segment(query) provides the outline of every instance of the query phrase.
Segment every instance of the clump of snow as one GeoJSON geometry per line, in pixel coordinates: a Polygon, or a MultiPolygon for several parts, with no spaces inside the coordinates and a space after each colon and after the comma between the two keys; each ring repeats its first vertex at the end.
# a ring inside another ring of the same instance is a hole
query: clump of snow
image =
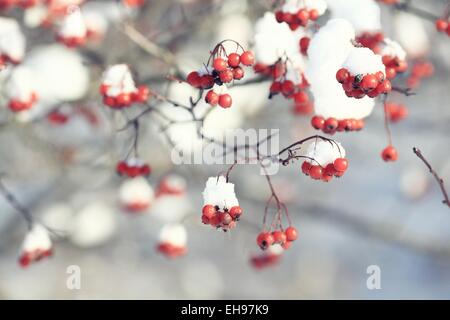
{"type": "Polygon", "coordinates": [[[7,57],[15,62],[20,62],[23,58],[25,51],[25,45],[26,43],[25,38],[21,31],[18,23],[14,19],[8,18],[0,17],[0,55],[6,55],[7,57]]]}
{"type": "Polygon", "coordinates": [[[114,97],[122,93],[131,93],[137,90],[131,73],[129,67],[125,64],[118,64],[109,67],[104,73],[102,80],[102,84],[110,86],[109,87],[106,94],[109,96],[114,97]]]}
{"type": "Polygon", "coordinates": [[[171,244],[172,245],[176,247],[185,247],[187,242],[187,233],[185,227],[181,224],[166,224],[168,225],[164,225],[160,232],[159,237],[159,243],[171,244]]]}
{"type": "Polygon", "coordinates": [[[135,178],[124,181],[120,187],[119,194],[119,199],[121,203],[127,206],[133,205],[146,206],[150,205],[154,198],[154,193],[153,189],[144,177],[137,177],[135,178]]]}
{"type": "Polygon", "coordinates": [[[331,19],[340,18],[345,19],[351,23],[358,34],[362,32],[381,31],[381,16],[379,4],[373,0],[327,0],[329,8],[331,12],[331,19]]]}
{"type": "Polygon", "coordinates": [[[379,71],[382,71],[384,74],[385,67],[382,61],[382,57],[376,54],[368,48],[362,47],[357,47],[352,49],[343,64],[342,67],[346,68],[352,75],[364,74],[362,75],[370,74],[374,74],[379,71]]]}
{"type": "Polygon", "coordinates": [[[49,251],[52,247],[52,243],[48,232],[46,228],[39,224],[35,224],[32,228],[26,235],[22,244],[22,252],[32,252],[37,250],[44,251],[49,251]]]}
{"type": "Polygon", "coordinates": [[[5,88],[7,96],[11,99],[15,99],[19,101],[26,102],[31,100],[33,95],[36,91],[35,86],[33,80],[33,75],[31,71],[28,67],[24,66],[20,66],[13,69],[7,81],[5,88]]]}
{"type": "Polygon", "coordinates": [[[345,150],[340,143],[321,140],[316,142],[311,143],[306,150],[305,156],[315,159],[316,161],[311,160],[307,159],[306,161],[314,164],[319,164],[323,167],[326,167],[327,164],[333,163],[338,158],[345,158],[345,150]]]}
{"type": "Polygon", "coordinates": [[[355,36],[355,32],[351,24],[347,21],[343,19],[332,19],[315,34],[310,43],[308,51],[309,62],[305,71],[306,78],[310,84],[310,89],[314,97],[314,105],[315,113],[324,117],[333,117],[337,119],[361,119],[371,114],[375,103],[371,98],[365,97],[361,99],[353,99],[346,96],[341,86],[336,80],[336,72],[340,69],[350,53],[354,49],[352,42],[355,36]]]}
{"type": "Polygon", "coordinates": [[[226,179],[223,175],[218,177],[211,177],[207,180],[205,188],[203,192],[204,205],[210,205],[217,206],[221,209],[227,208],[228,209],[234,206],[239,206],[239,204],[234,191],[234,184],[226,182],[226,179]]]}
{"type": "Polygon", "coordinates": [[[68,10],[67,15],[63,18],[62,23],[59,29],[58,34],[63,37],[77,37],[82,38],[86,37],[87,29],[85,21],[82,13],[77,7],[72,10],[68,10]]]}
{"type": "Polygon", "coordinates": [[[382,46],[380,54],[383,56],[386,56],[395,57],[401,60],[405,60],[406,58],[406,53],[405,51],[399,43],[388,38],[386,38],[385,37],[383,46],[382,46]]]}
{"type": "Polygon", "coordinates": [[[299,39],[306,35],[303,30],[299,29],[294,32],[290,30],[289,26],[285,23],[277,23],[275,16],[272,12],[266,12],[263,17],[258,20],[255,26],[254,49],[256,60],[260,63],[271,65],[277,62],[280,58],[284,57],[288,58],[290,62],[298,68],[303,68],[305,63],[299,49],[299,39]]]}

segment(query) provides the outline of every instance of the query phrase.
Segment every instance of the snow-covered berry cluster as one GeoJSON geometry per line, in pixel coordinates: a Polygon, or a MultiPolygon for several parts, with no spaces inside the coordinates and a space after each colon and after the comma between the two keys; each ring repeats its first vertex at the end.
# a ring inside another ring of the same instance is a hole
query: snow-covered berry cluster
{"type": "Polygon", "coordinates": [[[439,32],[446,33],[450,38],[450,21],[447,19],[439,19],[435,21],[436,30],[439,32]]]}
{"type": "Polygon", "coordinates": [[[0,17],[0,69],[2,69],[5,65],[9,63],[13,64],[17,64],[21,62],[23,58],[25,51],[25,38],[21,31],[18,23],[14,19],[8,18],[0,17]]]}
{"type": "Polygon", "coordinates": [[[11,74],[10,78],[6,86],[6,95],[8,96],[9,100],[8,106],[11,111],[15,112],[19,112],[31,109],[38,100],[38,96],[36,92],[35,86],[32,80],[32,76],[30,72],[27,68],[21,66],[15,68],[11,74]]]}
{"type": "Polygon", "coordinates": [[[22,247],[19,259],[19,264],[23,267],[28,267],[31,263],[39,261],[44,258],[51,256],[53,253],[51,240],[47,229],[43,226],[36,223],[26,235],[22,245],[22,247]]]}
{"type": "Polygon", "coordinates": [[[148,87],[143,85],[136,88],[136,86],[129,68],[126,64],[117,64],[110,67],[104,72],[100,88],[100,92],[103,97],[103,101],[105,105],[114,109],[120,109],[129,107],[134,103],[146,103],[150,96],[150,91],[148,87]]]}
{"type": "Polygon", "coordinates": [[[226,84],[230,83],[235,80],[241,80],[244,76],[244,66],[253,66],[255,59],[252,51],[245,51],[238,43],[237,45],[241,52],[238,51],[227,54],[222,41],[213,50],[206,66],[202,70],[189,72],[186,81],[193,87],[198,89],[209,90],[205,96],[205,101],[212,106],[218,105],[223,108],[229,108],[232,104],[232,98],[226,89],[226,84]]]}
{"type": "Polygon", "coordinates": [[[84,45],[87,39],[88,31],[83,15],[78,7],[70,7],[70,8],[62,19],[61,24],[57,32],[56,37],[57,40],[65,45],[70,48],[79,47],[84,45]]]}
{"type": "Polygon", "coordinates": [[[301,27],[306,27],[309,21],[316,21],[325,11],[327,7],[327,3],[323,0],[317,0],[313,1],[309,0],[302,1],[294,0],[287,0],[281,8],[281,9],[275,12],[275,16],[278,23],[287,23],[290,29],[294,31],[301,27]]]}
{"type": "Polygon", "coordinates": [[[116,170],[119,175],[124,176],[131,178],[137,177],[140,176],[146,176],[150,175],[151,171],[151,167],[147,164],[142,161],[142,160],[135,158],[130,158],[130,159],[119,161],[116,167],[116,170]]]}
{"type": "Polygon", "coordinates": [[[359,34],[355,37],[356,42],[358,43],[364,47],[371,49],[376,54],[380,53],[381,48],[384,40],[384,34],[381,32],[372,32],[366,31],[359,34]]]}
{"type": "Polygon", "coordinates": [[[406,53],[400,45],[396,42],[387,38],[384,39],[382,48],[379,55],[382,55],[382,61],[385,66],[385,74],[387,79],[394,79],[399,73],[403,73],[407,70],[408,66],[406,59],[406,53]]]}
{"type": "Polygon", "coordinates": [[[135,177],[137,178],[129,179],[125,180],[120,187],[119,194],[119,200],[123,208],[127,211],[131,213],[141,213],[145,212],[149,208],[155,197],[153,189],[146,179],[143,177],[135,177]]]}
{"type": "Polygon", "coordinates": [[[263,231],[259,233],[256,239],[257,244],[262,250],[266,250],[275,245],[280,245],[284,249],[288,249],[291,245],[293,241],[297,240],[298,236],[298,232],[296,228],[292,226],[290,226],[284,230],[281,228],[271,232],[263,231]]]}
{"type": "Polygon", "coordinates": [[[342,68],[337,71],[336,76],[337,81],[342,84],[342,87],[348,97],[360,99],[366,96],[373,98],[381,94],[386,94],[390,92],[392,88],[391,82],[387,79],[384,71],[385,67],[382,62],[381,56],[374,54],[370,49],[358,47],[352,50],[344,63],[342,68]]]}
{"type": "Polygon", "coordinates": [[[157,250],[164,255],[169,258],[175,258],[186,254],[187,250],[186,243],[187,245],[187,233],[185,227],[181,224],[167,224],[161,229],[159,237],[159,241],[157,246],[157,250]]]}
{"type": "Polygon", "coordinates": [[[402,120],[407,117],[408,113],[408,110],[405,105],[399,103],[391,102],[386,102],[385,106],[385,110],[390,121],[394,123],[398,122],[402,120]]]}
{"type": "Polygon", "coordinates": [[[338,142],[332,141],[322,141],[315,142],[309,145],[305,155],[306,160],[302,163],[301,169],[304,174],[315,180],[320,180],[326,182],[330,181],[334,177],[340,177],[344,174],[348,167],[348,161],[345,157],[345,150],[338,142]]]}
{"type": "Polygon", "coordinates": [[[325,118],[321,116],[313,116],[311,119],[311,124],[315,129],[320,130],[325,133],[332,135],[337,132],[341,132],[346,131],[346,132],[353,131],[358,131],[362,129],[365,124],[363,119],[341,119],[339,120],[333,117],[325,118]]]}
{"type": "Polygon", "coordinates": [[[221,228],[225,232],[235,227],[243,212],[239,204],[234,191],[234,184],[228,182],[224,176],[220,176],[216,177],[212,177],[208,178],[205,188],[203,192],[204,204],[202,211],[202,222],[217,229],[221,228]]]}

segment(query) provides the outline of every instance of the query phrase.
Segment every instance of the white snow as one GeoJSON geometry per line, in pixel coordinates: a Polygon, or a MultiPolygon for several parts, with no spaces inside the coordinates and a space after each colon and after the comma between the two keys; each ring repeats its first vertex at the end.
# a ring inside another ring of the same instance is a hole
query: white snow
{"type": "Polygon", "coordinates": [[[350,52],[343,64],[342,67],[346,68],[352,75],[364,74],[362,75],[370,74],[374,74],[379,71],[385,72],[385,67],[382,61],[381,55],[378,55],[368,48],[362,47],[354,47],[350,52]]]}
{"type": "Polygon", "coordinates": [[[181,224],[168,224],[163,226],[160,232],[159,237],[159,243],[168,243],[174,246],[179,247],[185,247],[187,242],[187,233],[185,227],[181,224]]]}
{"type": "Polygon", "coordinates": [[[0,55],[4,54],[5,55],[18,62],[22,60],[25,53],[25,45],[26,43],[25,38],[21,31],[18,23],[13,18],[8,18],[0,17],[0,55]]]}
{"type": "Polygon", "coordinates": [[[34,85],[31,71],[28,67],[24,66],[18,66],[13,69],[8,80],[6,84],[6,93],[9,98],[12,99],[18,100],[22,102],[27,102],[31,100],[32,94],[36,91],[34,85]]]}
{"type": "Polygon", "coordinates": [[[119,194],[119,199],[122,204],[128,205],[137,203],[138,204],[149,204],[153,201],[154,197],[154,193],[153,189],[145,178],[141,177],[138,177],[126,180],[125,180],[120,187],[119,194]]]}
{"type": "Polygon", "coordinates": [[[401,60],[405,60],[406,58],[406,53],[405,51],[399,43],[388,38],[384,38],[384,44],[381,49],[381,55],[383,56],[387,56],[396,57],[401,60]]]}
{"type": "Polygon", "coordinates": [[[225,176],[220,176],[218,177],[211,177],[207,180],[205,188],[203,192],[204,205],[210,204],[208,205],[218,206],[221,210],[225,208],[230,208],[234,206],[238,206],[239,204],[234,191],[234,184],[226,182],[225,176]]]}
{"type": "Polygon", "coordinates": [[[367,31],[369,32],[381,30],[381,17],[379,4],[373,0],[327,0],[329,8],[331,12],[331,19],[341,18],[346,20],[351,23],[358,34],[367,31]]]}
{"type": "Polygon", "coordinates": [[[63,37],[77,37],[82,38],[86,37],[87,31],[86,23],[82,14],[79,8],[74,8],[73,10],[69,10],[68,14],[63,18],[62,23],[59,29],[58,34],[63,37]]]}
{"type": "Polygon", "coordinates": [[[110,86],[107,92],[108,96],[114,97],[122,93],[131,93],[137,90],[129,68],[126,64],[118,64],[109,67],[103,74],[102,84],[105,84],[110,86]]]}
{"type": "Polygon", "coordinates": [[[318,140],[310,144],[306,150],[305,156],[315,159],[316,161],[312,161],[308,159],[306,161],[311,163],[317,166],[317,162],[323,167],[326,167],[326,165],[334,162],[338,158],[345,158],[345,150],[339,142],[331,142],[322,140],[318,140]]]}
{"type": "Polygon", "coordinates": [[[39,224],[35,224],[32,228],[26,235],[22,244],[22,252],[32,252],[36,250],[41,250],[46,251],[52,249],[52,243],[48,232],[46,228],[39,224]]]}

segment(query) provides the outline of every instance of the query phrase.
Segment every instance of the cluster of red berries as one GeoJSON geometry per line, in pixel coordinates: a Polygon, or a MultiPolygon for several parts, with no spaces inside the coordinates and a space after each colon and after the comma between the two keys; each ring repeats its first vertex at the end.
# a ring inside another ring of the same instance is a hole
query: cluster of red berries
{"type": "Polygon", "coordinates": [[[45,258],[50,257],[54,254],[52,249],[46,250],[37,249],[32,251],[22,253],[20,257],[19,258],[19,265],[24,268],[28,267],[31,263],[39,261],[45,258]]]}
{"type": "Polygon", "coordinates": [[[388,146],[382,150],[381,156],[384,161],[388,162],[392,161],[396,161],[398,158],[398,154],[396,149],[391,145],[388,146]]]}
{"type": "Polygon", "coordinates": [[[374,53],[379,54],[381,50],[381,45],[384,39],[384,36],[382,32],[363,32],[356,37],[356,42],[361,44],[364,47],[371,49],[374,53]]]}
{"type": "Polygon", "coordinates": [[[123,92],[115,96],[109,96],[107,93],[110,85],[102,84],[99,90],[103,97],[103,102],[105,105],[114,109],[119,109],[129,107],[134,103],[145,103],[149,98],[151,94],[150,90],[147,86],[143,85],[139,86],[135,92],[129,93],[123,92]]]}
{"type": "Polygon", "coordinates": [[[239,220],[241,215],[242,215],[243,211],[240,206],[234,206],[229,209],[225,208],[222,212],[218,206],[209,205],[205,205],[202,210],[202,222],[205,224],[210,225],[215,228],[221,228],[225,232],[229,230],[234,228],[239,220]]]}
{"type": "Polygon", "coordinates": [[[17,6],[21,8],[26,9],[34,6],[38,4],[39,0],[0,0],[0,10],[4,10],[12,8],[13,6],[17,6]]]}
{"type": "Polygon", "coordinates": [[[412,66],[410,75],[406,81],[409,88],[415,88],[420,85],[421,82],[423,78],[427,78],[431,76],[434,72],[434,68],[432,64],[430,62],[424,61],[418,61],[412,66]]]}
{"type": "Polygon", "coordinates": [[[314,128],[318,130],[322,130],[324,133],[332,135],[336,132],[340,132],[347,131],[345,132],[354,131],[358,131],[362,129],[365,124],[363,119],[346,119],[338,120],[332,117],[325,119],[324,117],[315,115],[311,119],[311,124],[314,128]]]}
{"type": "Polygon", "coordinates": [[[15,112],[19,112],[31,109],[33,105],[38,99],[37,93],[32,92],[28,101],[24,101],[16,99],[11,99],[9,102],[8,106],[11,111],[15,112]]]}
{"type": "Polygon", "coordinates": [[[301,167],[303,173],[308,176],[315,180],[321,180],[325,182],[329,181],[334,177],[340,177],[344,174],[348,167],[348,160],[344,158],[336,158],[333,163],[330,163],[323,167],[320,164],[314,165],[307,161],[304,161],[301,167]]]}
{"type": "Polygon", "coordinates": [[[64,36],[60,34],[56,34],[55,38],[56,40],[57,41],[65,45],[66,47],[71,48],[75,48],[83,46],[86,42],[87,41],[87,37],[75,36],[64,36]]]}
{"type": "Polygon", "coordinates": [[[391,83],[387,78],[386,80],[383,72],[379,71],[374,74],[368,74],[364,75],[360,74],[356,75],[351,75],[347,69],[342,68],[337,71],[336,76],[337,81],[342,84],[343,89],[348,97],[352,97],[358,99],[360,99],[367,95],[372,98],[376,97],[381,94],[385,94],[389,93],[392,89],[391,83]]]}
{"type": "Polygon", "coordinates": [[[449,37],[450,35],[450,21],[443,19],[438,19],[437,21],[436,19],[435,25],[438,32],[445,32],[449,37]]]}
{"type": "Polygon", "coordinates": [[[386,78],[389,79],[394,79],[398,73],[402,73],[406,71],[408,67],[408,65],[406,61],[398,59],[399,58],[395,57],[385,55],[385,56],[382,57],[382,61],[386,68],[385,70],[386,78]]]}
{"type": "Polygon", "coordinates": [[[281,254],[266,253],[268,254],[263,253],[263,254],[252,256],[250,260],[251,265],[256,269],[261,269],[275,265],[279,262],[281,258],[281,254]]]}
{"type": "Polygon", "coordinates": [[[126,176],[132,178],[139,176],[146,176],[150,175],[151,171],[151,167],[148,164],[135,162],[119,161],[116,167],[116,169],[117,173],[122,176],[126,176]]]}
{"type": "Polygon", "coordinates": [[[395,123],[400,121],[407,117],[408,113],[408,110],[405,105],[392,102],[386,102],[385,107],[385,111],[390,121],[395,123]]]}
{"type": "Polygon", "coordinates": [[[299,41],[299,45],[300,51],[304,56],[307,56],[307,51],[309,47],[310,41],[311,41],[310,37],[304,36],[306,37],[302,37],[299,41]]]}
{"type": "Polygon", "coordinates": [[[188,74],[186,81],[192,86],[199,89],[210,89],[205,96],[205,101],[212,106],[218,105],[223,108],[229,108],[232,104],[232,99],[230,94],[223,92],[217,92],[211,89],[215,84],[221,86],[234,80],[241,80],[244,76],[244,71],[243,66],[253,66],[255,58],[251,51],[244,51],[240,54],[236,52],[231,53],[227,55],[224,53],[223,55],[219,54],[222,44],[218,44],[211,55],[215,58],[212,61],[212,71],[202,75],[198,72],[194,71],[188,74]]]}
{"type": "Polygon", "coordinates": [[[277,244],[281,245],[283,249],[287,249],[291,246],[292,242],[298,238],[298,233],[295,227],[290,226],[283,231],[282,229],[271,232],[267,232],[263,231],[258,234],[256,241],[259,247],[263,250],[267,250],[271,246],[277,244]]]}
{"type": "Polygon", "coordinates": [[[288,24],[290,29],[293,31],[299,28],[300,26],[305,27],[309,21],[314,21],[318,19],[319,15],[318,10],[314,9],[309,10],[305,8],[301,8],[295,13],[284,12],[281,10],[275,11],[275,15],[277,22],[282,23],[284,22],[288,24]]]}

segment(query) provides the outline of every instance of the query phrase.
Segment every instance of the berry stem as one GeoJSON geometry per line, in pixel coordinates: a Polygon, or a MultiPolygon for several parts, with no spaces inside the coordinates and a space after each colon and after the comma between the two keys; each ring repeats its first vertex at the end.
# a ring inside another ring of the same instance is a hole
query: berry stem
{"type": "Polygon", "coordinates": [[[413,147],[413,151],[418,158],[426,165],[430,172],[434,177],[437,182],[444,197],[444,200],[441,202],[450,208],[450,199],[448,195],[448,193],[445,187],[443,179],[439,176],[428,161],[423,155],[421,151],[417,147],[413,147]]]}

